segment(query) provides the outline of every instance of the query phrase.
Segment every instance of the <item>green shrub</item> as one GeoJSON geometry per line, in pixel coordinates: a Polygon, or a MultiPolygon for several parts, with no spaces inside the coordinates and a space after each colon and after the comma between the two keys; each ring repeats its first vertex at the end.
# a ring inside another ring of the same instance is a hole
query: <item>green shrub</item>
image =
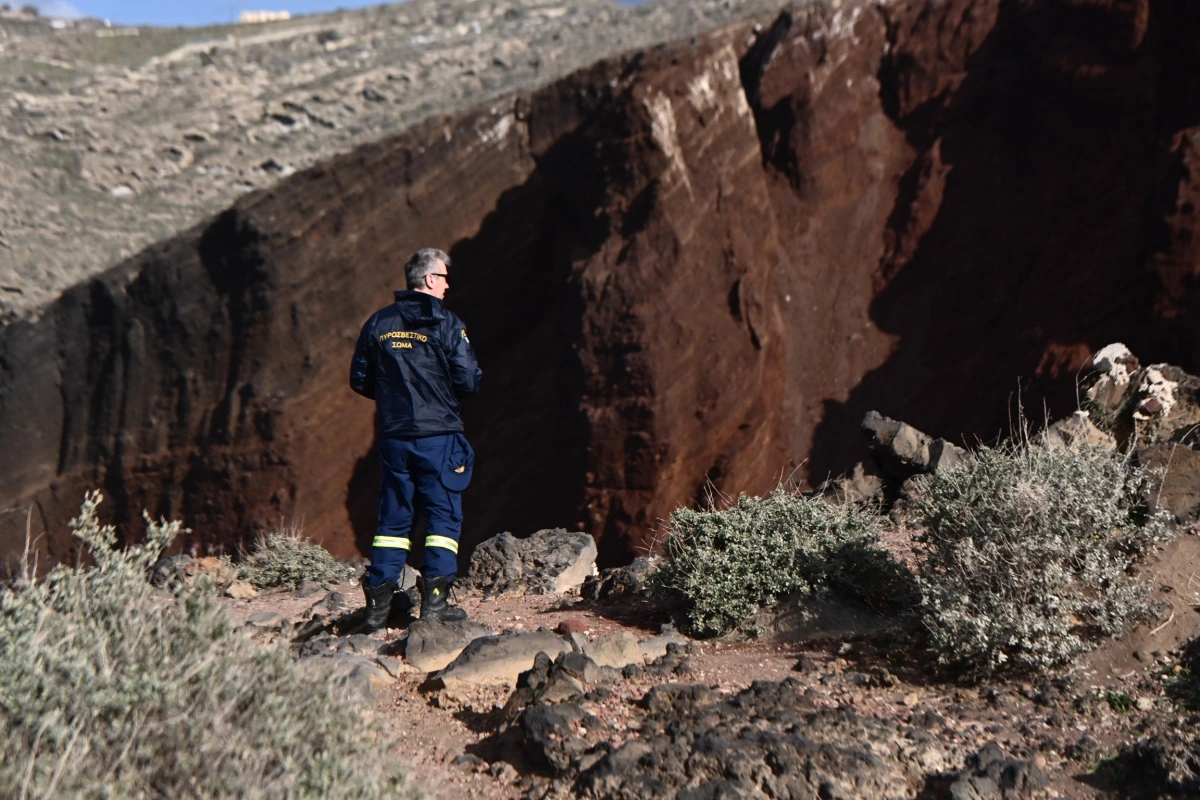
{"type": "Polygon", "coordinates": [[[1148,516],[1143,501],[1150,478],[1119,454],[1098,449],[1070,450],[1015,444],[998,448],[982,448],[960,469],[935,473],[917,492],[916,504],[925,529],[919,539],[918,580],[922,595],[921,614],[940,662],[983,675],[999,671],[1042,672],[1069,662],[1099,636],[1119,636],[1126,624],[1151,614],[1146,587],[1129,575],[1134,561],[1154,541],[1169,538],[1168,515],[1148,516]]]}
{"type": "Polygon", "coordinates": [[[1127,693],[1109,690],[1103,694],[1103,698],[1112,710],[1119,714],[1126,714],[1132,711],[1135,705],[1133,698],[1127,693]]]}
{"type": "Polygon", "coordinates": [[[347,575],[346,568],[321,547],[302,538],[302,528],[296,525],[286,526],[282,525],[258,539],[251,553],[247,555],[239,566],[239,575],[259,589],[283,587],[294,589],[305,580],[327,585],[345,580],[347,575]]]}
{"type": "Polygon", "coordinates": [[[687,605],[687,626],[694,635],[719,635],[729,631],[761,609],[792,593],[822,595],[837,591],[862,600],[879,600],[903,583],[900,567],[878,546],[878,518],[868,510],[854,505],[833,505],[780,488],[767,497],[741,497],[728,509],[701,511],[679,508],[672,514],[663,544],[663,561],[650,578],[651,585],[681,593],[687,605]]]}
{"type": "Polygon", "coordinates": [[[115,530],[98,522],[99,493],[91,493],[71,527],[91,549],[94,567],[58,568],[39,581],[28,568],[0,596],[0,796],[105,798],[360,797],[394,796],[401,789],[401,776],[383,765],[373,728],[327,673],[302,667],[282,647],[258,645],[232,628],[210,585],[176,585],[173,595],[156,589],[147,581],[147,571],[179,530],[179,523],[149,522],[145,544],[117,550],[115,530]]]}

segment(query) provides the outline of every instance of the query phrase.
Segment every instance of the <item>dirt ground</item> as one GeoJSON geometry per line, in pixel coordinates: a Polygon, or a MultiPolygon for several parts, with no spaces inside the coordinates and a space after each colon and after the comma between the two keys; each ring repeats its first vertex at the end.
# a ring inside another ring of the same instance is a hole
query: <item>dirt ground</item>
{"type": "MultiPolygon", "coordinates": [[[[851,706],[856,712],[932,729],[960,761],[993,740],[1011,756],[1033,760],[1053,780],[1044,797],[1091,799],[1116,796],[1114,777],[1105,766],[1123,743],[1133,741],[1148,717],[1182,714],[1166,689],[1176,669],[1176,649],[1200,634],[1200,537],[1187,534],[1167,547],[1149,570],[1157,596],[1165,602],[1163,617],[1093,651],[1066,674],[1044,681],[967,685],[943,676],[934,680],[928,666],[915,659],[899,619],[865,634],[846,631],[800,642],[694,641],[681,674],[660,675],[649,669],[638,677],[610,684],[604,697],[585,703],[585,709],[601,721],[602,729],[576,732],[590,741],[621,743],[638,735],[645,712],[636,703],[657,682],[703,683],[725,694],[735,694],[757,680],[797,679],[819,707],[851,706]]],[[[501,711],[514,687],[502,684],[454,696],[428,688],[424,674],[412,670],[375,694],[375,708],[392,743],[391,756],[408,765],[411,784],[426,797],[447,800],[469,797],[502,800],[524,797],[534,782],[548,777],[524,757],[518,729],[506,726],[501,711]]],[[[609,602],[584,601],[576,595],[506,596],[486,599],[475,593],[458,598],[472,619],[499,630],[573,629],[594,637],[625,629],[644,639],[658,634],[670,619],[668,611],[641,597],[609,602]]],[[[297,620],[322,594],[303,598],[289,592],[229,602],[235,621],[267,609],[297,620]]],[[[357,584],[335,586],[355,605],[362,603],[357,584]]],[[[375,635],[390,641],[405,635],[398,629],[375,635]]]]}

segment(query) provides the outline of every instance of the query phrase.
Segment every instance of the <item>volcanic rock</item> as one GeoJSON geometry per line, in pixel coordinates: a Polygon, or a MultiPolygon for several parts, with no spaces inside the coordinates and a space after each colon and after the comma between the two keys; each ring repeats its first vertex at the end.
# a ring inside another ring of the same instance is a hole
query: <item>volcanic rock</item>
{"type": "Polygon", "coordinates": [[[463,585],[482,590],[487,596],[510,591],[520,591],[526,594],[562,593],[579,586],[594,572],[597,550],[593,538],[585,533],[555,529],[539,531],[521,540],[506,531],[480,544],[472,554],[469,571],[463,585]]]}
{"type": "Polygon", "coordinates": [[[951,755],[926,732],[843,710],[817,710],[792,679],[779,683],[759,681],[735,697],[718,702],[707,687],[696,687],[696,697],[689,696],[684,687],[656,687],[646,698],[650,714],[638,739],[625,743],[578,776],[576,786],[582,796],[602,798],[669,797],[687,786],[690,797],[740,796],[857,798],[867,800],[913,797],[924,783],[926,774],[946,768],[951,755]]]}
{"type": "MultiPolygon", "coordinates": [[[[0,330],[0,508],[28,508],[45,564],[74,557],[65,526],[85,488],[105,488],[116,523],[134,522],[143,511],[183,519],[195,533],[180,547],[233,547],[281,516],[303,516],[337,556],[369,549],[379,484],[371,405],[347,394],[345,366],[363,318],[388,301],[405,254],[432,243],[451,252],[457,282],[447,302],[469,325],[487,380],[463,412],[479,459],[465,499],[464,553],[497,530],[535,530],[551,521],[597,537],[601,567],[620,563],[652,543],[657,521],[706,492],[765,494],[784,476],[837,475],[853,464],[855,431],[865,412],[878,407],[918,429],[990,440],[1010,419],[1009,409],[978,398],[1017,396],[1056,417],[1075,409],[1075,375],[1099,344],[1115,340],[1191,370],[1198,357],[1194,306],[1200,232],[1200,137],[1192,113],[1200,96],[1200,8],[1193,4],[1072,0],[1051,4],[994,0],[820,0],[713,27],[765,4],[688,3],[677,20],[659,3],[630,11],[647,37],[681,37],[641,51],[569,2],[555,23],[544,6],[417,2],[237,34],[234,43],[178,41],[129,67],[110,65],[139,51],[75,26],[59,33],[12,29],[2,56],[23,59],[18,44],[72,65],[67,75],[37,78],[18,64],[6,92],[4,195],[3,296],[18,319],[0,330]],[[79,235],[112,260],[159,242],[59,295],[79,235]],[[489,20],[524,35],[479,42],[472,23],[489,20]],[[153,123],[172,109],[159,88],[195,111],[158,130],[153,123]],[[95,71],[69,56],[80,43],[105,51],[95,71]],[[283,180],[260,167],[269,159],[299,170],[283,180]],[[195,102],[194,85],[229,101],[217,107],[195,102]],[[591,37],[615,49],[588,67],[591,37]],[[131,149],[162,155],[135,164],[131,149]],[[392,101],[366,101],[366,87],[392,101]]],[[[1138,425],[1152,428],[1179,414],[1177,376],[1139,378],[1138,425]]],[[[0,551],[20,552],[25,520],[0,518],[0,551]]]]}
{"type": "Polygon", "coordinates": [[[1084,448],[1099,448],[1112,451],[1118,446],[1114,436],[1096,426],[1092,421],[1087,411],[1077,411],[1071,415],[1053,423],[1038,436],[1037,441],[1051,448],[1060,447],[1078,450],[1084,448]]]}
{"type": "Polygon", "coordinates": [[[419,620],[409,626],[404,648],[404,658],[412,666],[424,672],[434,672],[444,668],[458,658],[467,646],[480,638],[494,635],[484,626],[470,621],[452,622],[432,622],[419,620]]]}
{"type": "Polygon", "coordinates": [[[687,647],[691,642],[676,630],[673,624],[667,623],[662,626],[661,634],[641,641],[637,644],[645,661],[653,661],[664,657],[667,653],[668,647],[673,644],[679,647],[687,647]]]}
{"type": "Polygon", "coordinates": [[[245,581],[239,580],[234,580],[224,591],[225,596],[235,599],[248,599],[258,596],[258,592],[253,585],[245,581]]]}
{"type": "MultiPolygon", "coordinates": [[[[637,637],[629,631],[620,631],[597,638],[589,642],[584,646],[583,653],[598,665],[611,667],[619,669],[631,664],[640,664],[644,662],[644,655],[640,647],[637,637]]],[[[663,649],[665,654],[665,643],[663,649]]]]}
{"type": "Polygon", "coordinates": [[[605,569],[594,575],[587,576],[579,592],[584,599],[597,600],[635,595],[644,592],[646,579],[653,567],[653,562],[648,556],[639,556],[627,565],[605,569]]]}
{"type": "Polygon", "coordinates": [[[396,675],[375,659],[349,655],[337,655],[319,662],[321,666],[331,671],[338,683],[365,697],[371,697],[384,690],[395,682],[396,675]]]}
{"type": "Polygon", "coordinates": [[[1142,367],[1134,354],[1121,343],[1105,346],[1092,357],[1093,370],[1083,381],[1088,420],[1096,419],[1111,433],[1118,447],[1127,448],[1133,443],[1134,457],[1155,476],[1154,485],[1147,490],[1147,500],[1152,510],[1163,509],[1170,512],[1178,522],[1189,523],[1200,519],[1200,379],[1176,366],[1160,363],[1142,367]]]}
{"type": "Polygon", "coordinates": [[[949,786],[949,796],[954,800],[1020,800],[1040,796],[1041,791],[1048,787],[1049,781],[1042,771],[1030,761],[1007,757],[999,746],[993,742],[968,758],[966,768],[949,786]]]}
{"type": "Polygon", "coordinates": [[[860,427],[868,438],[870,447],[880,467],[887,476],[901,481],[918,474],[923,474],[954,468],[965,458],[965,452],[961,449],[943,439],[934,439],[908,424],[885,417],[874,410],[865,415],[860,427]]]}
{"type": "Polygon", "coordinates": [[[433,682],[443,688],[455,688],[464,684],[514,683],[519,675],[532,667],[538,654],[543,653],[553,658],[572,650],[571,646],[563,639],[548,631],[532,632],[505,632],[497,635],[477,638],[468,644],[457,657],[433,676],[433,682]]]}
{"type": "Polygon", "coordinates": [[[536,705],[555,704],[576,699],[582,696],[587,688],[604,683],[613,683],[621,677],[617,670],[599,665],[581,653],[565,652],[552,659],[544,652],[538,652],[529,670],[523,672],[517,677],[515,690],[504,707],[503,715],[506,721],[511,722],[517,719],[525,708],[536,705]]]}
{"type": "Polygon", "coordinates": [[[600,721],[586,712],[577,704],[563,703],[552,705],[539,705],[526,709],[521,716],[521,727],[526,745],[532,755],[551,769],[561,772],[569,769],[573,760],[587,749],[587,741],[581,738],[579,729],[596,728],[600,721]]]}

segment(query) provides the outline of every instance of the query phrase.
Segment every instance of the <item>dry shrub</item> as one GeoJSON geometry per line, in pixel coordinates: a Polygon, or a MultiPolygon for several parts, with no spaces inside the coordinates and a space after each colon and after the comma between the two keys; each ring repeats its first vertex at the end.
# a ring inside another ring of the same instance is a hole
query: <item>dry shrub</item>
{"type": "Polygon", "coordinates": [[[1093,448],[1075,450],[1040,447],[1027,442],[977,450],[962,468],[929,475],[915,495],[925,531],[919,538],[918,578],[922,595],[921,614],[940,662],[983,676],[1003,671],[1038,673],[1066,664],[1098,638],[1119,636],[1127,624],[1152,614],[1147,586],[1131,577],[1133,563],[1154,541],[1165,541],[1172,534],[1167,515],[1148,516],[1144,499],[1150,478],[1119,453],[1093,448]]]}
{"type": "Polygon", "coordinates": [[[240,577],[260,589],[279,588],[293,589],[306,580],[328,586],[346,579],[348,570],[323,548],[304,539],[302,528],[298,524],[286,525],[281,523],[277,528],[259,537],[250,553],[245,555],[239,569],[240,577]]]}
{"type": "Polygon", "coordinates": [[[835,593],[855,599],[883,603],[894,601],[905,585],[903,571],[879,545],[878,519],[871,509],[849,504],[835,505],[781,488],[766,497],[743,496],[725,510],[678,509],[672,513],[663,546],[663,561],[649,579],[654,586],[679,594],[686,605],[686,624],[692,634],[706,636],[725,634],[762,608],[795,593],[819,596],[835,593]]]}
{"type": "Polygon", "coordinates": [[[100,524],[96,512],[102,496],[91,492],[70,527],[92,551],[94,567],[57,568],[41,580],[30,569],[0,594],[0,797],[158,798],[361,798],[402,795],[401,777],[380,758],[374,728],[327,673],[303,668],[281,647],[256,644],[232,629],[209,584],[178,585],[169,593],[155,589],[146,578],[151,566],[180,529],[178,522],[148,521],[145,543],[118,550],[114,528],[100,524]]]}

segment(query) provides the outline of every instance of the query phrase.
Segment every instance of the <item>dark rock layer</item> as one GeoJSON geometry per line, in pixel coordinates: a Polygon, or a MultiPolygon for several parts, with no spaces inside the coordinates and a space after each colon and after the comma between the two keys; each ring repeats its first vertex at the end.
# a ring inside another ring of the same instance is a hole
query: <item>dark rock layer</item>
{"type": "MultiPolygon", "coordinates": [[[[1009,394],[1060,411],[1074,404],[1074,374],[1096,347],[1113,340],[1191,369],[1195,359],[1196,215],[1200,8],[1181,0],[1035,2],[900,0],[879,4],[817,2],[677,43],[599,63],[539,91],[429,122],[292,177],[63,296],[39,321],[10,324],[0,336],[0,503],[33,509],[32,529],[50,529],[49,556],[66,559],[70,544],[59,532],[86,487],[106,488],[119,521],[133,522],[142,510],[186,518],[199,545],[230,543],[282,515],[303,516],[307,533],[343,556],[370,541],[377,481],[370,406],[345,388],[346,362],[362,318],[388,300],[406,253],[427,243],[447,247],[456,261],[449,303],[467,322],[485,371],[484,391],[465,408],[478,459],[476,484],[467,493],[468,544],[496,533],[563,525],[599,536],[602,565],[627,557],[676,505],[694,502],[710,480],[722,492],[763,492],[784,476],[820,478],[849,466],[858,451],[857,424],[870,408],[941,437],[992,436],[1007,425],[1009,394]]],[[[10,513],[2,545],[11,551],[25,519],[10,513]]]]}
{"type": "Polygon", "coordinates": [[[593,798],[687,797],[852,798],[909,798],[924,786],[926,774],[946,770],[952,759],[929,732],[857,714],[847,709],[816,710],[794,681],[757,681],[733,698],[717,703],[709,687],[671,685],[653,688],[642,701],[652,711],[639,737],[607,754],[577,778],[578,796],[593,798]]]}

